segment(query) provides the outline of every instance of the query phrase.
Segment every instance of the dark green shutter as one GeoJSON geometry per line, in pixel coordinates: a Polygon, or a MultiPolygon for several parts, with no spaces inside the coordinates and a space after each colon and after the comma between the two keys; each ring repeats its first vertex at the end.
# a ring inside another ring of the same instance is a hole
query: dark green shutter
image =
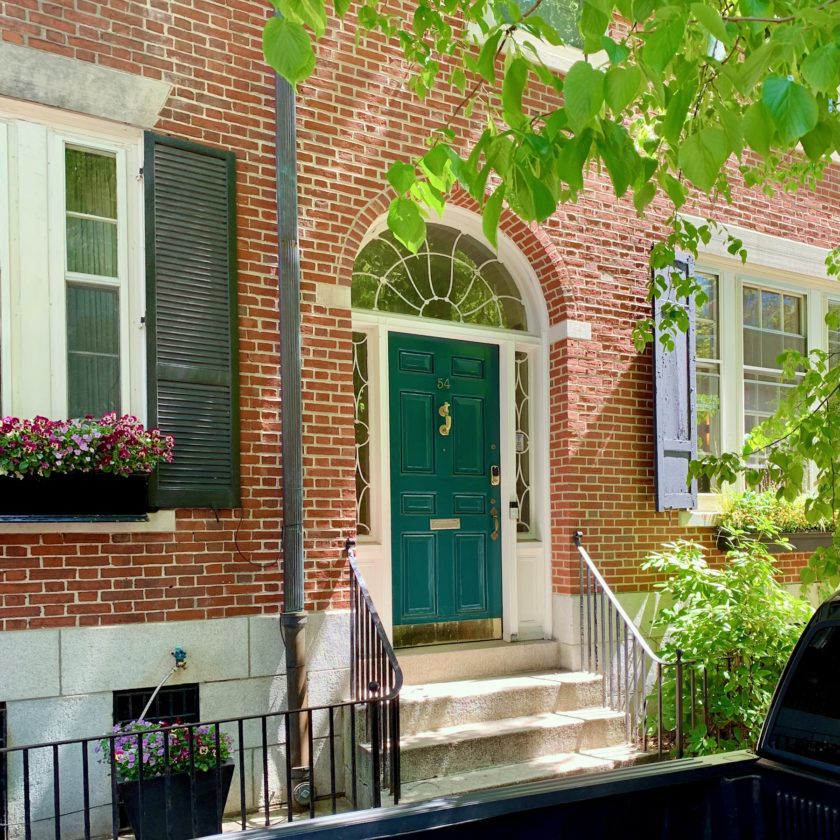
{"type": "Polygon", "coordinates": [[[145,140],[146,253],[148,410],[150,424],[175,437],[175,461],[160,466],[152,484],[152,503],[159,507],[230,507],[239,505],[239,441],[236,299],[235,161],[232,153],[147,133],[145,140]]]}

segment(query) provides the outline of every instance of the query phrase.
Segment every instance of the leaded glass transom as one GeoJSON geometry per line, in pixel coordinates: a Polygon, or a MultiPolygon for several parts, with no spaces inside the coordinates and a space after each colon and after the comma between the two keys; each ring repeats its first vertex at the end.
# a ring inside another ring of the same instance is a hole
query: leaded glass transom
{"type": "Polygon", "coordinates": [[[492,251],[473,237],[443,225],[429,224],[427,228],[427,239],[415,255],[397,242],[389,231],[383,232],[364,247],[355,261],[352,288],[352,304],[354,308],[431,318],[460,323],[520,330],[528,329],[525,307],[513,277],[492,251]]]}

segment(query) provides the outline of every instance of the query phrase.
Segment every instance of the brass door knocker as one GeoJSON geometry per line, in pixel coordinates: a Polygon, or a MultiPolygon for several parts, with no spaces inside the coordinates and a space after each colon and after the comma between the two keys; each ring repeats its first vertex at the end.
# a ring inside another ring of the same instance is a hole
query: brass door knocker
{"type": "Polygon", "coordinates": [[[439,409],[440,416],[444,418],[444,423],[439,426],[439,431],[442,436],[449,436],[452,425],[452,418],[450,414],[450,402],[444,402],[439,409]]]}

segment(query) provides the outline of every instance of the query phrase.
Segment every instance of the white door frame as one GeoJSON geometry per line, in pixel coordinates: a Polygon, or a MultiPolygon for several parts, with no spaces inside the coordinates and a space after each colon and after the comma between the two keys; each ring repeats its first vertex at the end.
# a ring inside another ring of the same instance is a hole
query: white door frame
{"type": "MultiPolygon", "coordinates": [[[[396,332],[492,344],[499,348],[500,463],[502,475],[500,490],[502,575],[502,637],[507,641],[523,638],[551,638],[551,587],[548,473],[549,448],[547,312],[537,278],[526,259],[507,237],[500,233],[498,255],[519,285],[530,328],[528,332],[490,328],[387,313],[353,310],[352,331],[366,333],[367,339],[371,534],[357,537],[357,560],[389,635],[392,627],[391,513],[388,344],[390,332],[396,332]],[[530,391],[532,470],[531,476],[533,539],[518,541],[515,521],[509,517],[509,503],[516,500],[515,403],[515,352],[528,352],[531,360],[531,386],[530,391]]],[[[455,207],[446,211],[442,222],[480,240],[490,248],[481,231],[479,217],[455,207]]],[[[361,247],[385,228],[384,218],[372,227],[361,247]]]]}

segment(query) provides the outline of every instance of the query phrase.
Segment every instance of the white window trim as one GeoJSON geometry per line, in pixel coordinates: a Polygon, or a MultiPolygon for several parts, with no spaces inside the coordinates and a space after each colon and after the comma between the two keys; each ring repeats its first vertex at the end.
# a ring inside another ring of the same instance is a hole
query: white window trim
{"type": "MultiPolygon", "coordinates": [[[[722,451],[738,450],[744,438],[743,318],[743,285],[750,285],[794,293],[803,297],[806,332],[806,350],[819,349],[828,350],[828,331],[824,320],[830,300],[840,301],[840,283],[827,275],[825,264],[827,249],[728,225],[729,233],[741,239],[748,254],[746,265],[728,253],[724,237],[718,234],[698,255],[697,271],[717,274],[718,278],[718,317],[720,369],[720,442],[722,451]]],[[[699,494],[697,512],[719,512],[722,493],[699,494]]],[[[702,223],[701,219],[686,216],[694,223],[702,223]]],[[[740,481],[734,489],[743,488],[740,481]]]]}
{"type": "Polygon", "coordinates": [[[144,309],[145,305],[143,214],[142,163],[142,132],[129,127],[32,104],[0,99],[0,184],[9,184],[0,197],[0,336],[2,343],[2,413],[28,417],[40,412],[58,420],[67,416],[66,372],[66,275],[64,202],[52,198],[64,195],[64,148],[66,143],[114,154],[117,160],[120,302],[121,410],[145,420],[146,414],[144,309]],[[47,199],[44,215],[47,236],[27,219],[19,203],[22,187],[17,178],[21,170],[32,176],[18,161],[29,152],[16,141],[20,132],[45,136],[42,180],[38,185],[47,199]],[[30,367],[29,345],[34,342],[22,336],[20,320],[25,307],[32,312],[43,306],[44,294],[49,297],[49,315],[39,319],[39,325],[28,330],[47,344],[46,353],[37,361],[44,373],[38,374],[39,386],[37,392],[26,385],[35,378],[22,373],[30,367]],[[33,289],[22,282],[21,253],[38,241],[46,252],[40,256],[41,285],[33,289]]]}

